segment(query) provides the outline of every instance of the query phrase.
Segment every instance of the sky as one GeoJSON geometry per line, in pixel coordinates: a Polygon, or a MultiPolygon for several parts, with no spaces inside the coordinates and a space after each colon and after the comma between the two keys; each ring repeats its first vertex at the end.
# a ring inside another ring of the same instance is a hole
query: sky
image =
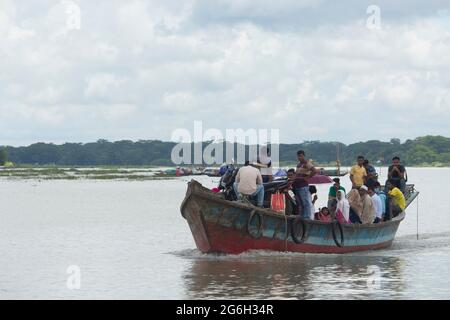
{"type": "Polygon", "coordinates": [[[37,142],[88,142],[100,139],[117,140],[161,139],[168,142],[177,129],[194,130],[194,121],[201,121],[204,129],[215,128],[224,133],[226,129],[278,129],[281,143],[298,143],[306,140],[339,141],[347,143],[377,139],[387,141],[395,137],[403,140],[429,134],[450,136],[450,1],[420,0],[397,1],[259,0],[153,0],[149,1],[137,0],[0,0],[0,145],[26,145],[37,142]]]}

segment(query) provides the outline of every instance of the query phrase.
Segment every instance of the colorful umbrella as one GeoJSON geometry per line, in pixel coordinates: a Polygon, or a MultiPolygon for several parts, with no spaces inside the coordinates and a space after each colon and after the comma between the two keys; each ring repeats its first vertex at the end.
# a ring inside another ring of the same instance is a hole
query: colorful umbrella
{"type": "Polygon", "coordinates": [[[308,180],[308,183],[311,184],[322,184],[333,183],[333,181],[329,176],[321,175],[316,175],[314,176],[308,180]]]}

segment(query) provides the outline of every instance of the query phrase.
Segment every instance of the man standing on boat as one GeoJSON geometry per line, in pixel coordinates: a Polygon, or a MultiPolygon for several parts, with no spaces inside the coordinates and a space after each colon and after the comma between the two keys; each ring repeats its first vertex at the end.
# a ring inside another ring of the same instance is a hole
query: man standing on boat
{"type": "Polygon", "coordinates": [[[296,174],[292,184],[293,190],[296,197],[297,202],[298,214],[304,219],[310,219],[310,216],[312,208],[312,201],[311,196],[309,190],[309,186],[308,179],[312,177],[316,174],[316,170],[310,161],[306,160],[304,150],[297,151],[297,157],[299,162],[297,166],[296,174]]]}
{"type": "Polygon", "coordinates": [[[406,170],[404,166],[400,164],[400,158],[396,155],[392,160],[392,164],[388,169],[388,182],[392,183],[393,185],[399,189],[404,193],[406,188],[406,170]]]}
{"type": "Polygon", "coordinates": [[[367,178],[367,174],[366,170],[364,166],[364,162],[365,158],[362,156],[358,156],[357,160],[357,164],[352,167],[350,173],[350,179],[352,183],[352,188],[354,188],[358,189],[363,185],[365,184],[367,178]]]}
{"type": "Polygon", "coordinates": [[[378,175],[375,168],[370,164],[368,159],[365,159],[364,162],[364,167],[366,170],[367,176],[366,181],[366,185],[369,189],[374,186],[374,185],[378,180],[378,175]]]}
{"type": "Polygon", "coordinates": [[[244,195],[256,198],[257,204],[259,207],[263,207],[264,195],[264,189],[262,177],[260,171],[254,167],[249,165],[249,161],[246,161],[244,167],[240,168],[236,176],[235,181],[234,188],[237,195],[240,193],[244,195]]]}

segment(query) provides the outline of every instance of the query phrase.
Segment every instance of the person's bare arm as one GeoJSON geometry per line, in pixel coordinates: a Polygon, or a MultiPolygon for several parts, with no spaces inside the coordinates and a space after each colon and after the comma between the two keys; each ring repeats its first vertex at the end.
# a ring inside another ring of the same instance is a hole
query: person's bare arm
{"type": "Polygon", "coordinates": [[[354,176],[353,173],[350,173],[350,179],[352,183],[352,186],[355,186],[354,176]]]}
{"type": "Polygon", "coordinates": [[[314,194],[314,197],[312,201],[312,202],[314,206],[315,204],[318,199],[317,193],[315,196],[314,194]]]}
{"type": "Polygon", "coordinates": [[[316,176],[317,171],[315,167],[310,163],[309,162],[306,166],[306,168],[307,168],[309,172],[307,176],[304,178],[308,179],[314,176],[315,174],[316,176]]]}
{"type": "Polygon", "coordinates": [[[308,177],[309,178],[310,178],[316,175],[317,173],[317,171],[315,167],[313,165],[310,169],[310,173],[308,177]]]}
{"type": "Polygon", "coordinates": [[[399,170],[398,169],[399,175],[399,176],[401,179],[405,179],[405,176],[406,170],[405,168],[404,172],[402,172],[399,170]]]}
{"type": "Polygon", "coordinates": [[[257,176],[257,183],[258,185],[262,185],[263,183],[263,181],[261,173],[258,171],[257,176]]]}
{"type": "Polygon", "coordinates": [[[393,167],[388,173],[388,178],[391,179],[392,177],[393,172],[395,167],[393,167]]]}

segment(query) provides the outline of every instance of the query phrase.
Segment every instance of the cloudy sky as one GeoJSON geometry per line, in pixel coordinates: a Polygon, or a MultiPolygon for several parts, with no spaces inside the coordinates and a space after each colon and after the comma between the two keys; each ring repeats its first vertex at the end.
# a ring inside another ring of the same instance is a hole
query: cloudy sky
{"type": "Polygon", "coordinates": [[[99,0],[0,0],[0,145],[24,145],[35,142],[86,142],[100,139],[155,139],[170,140],[172,132],[179,127],[193,130],[194,120],[202,120],[204,128],[233,129],[280,129],[281,141],[290,143],[311,140],[354,142],[372,139],[388,140],[393,137],[404,139],[427,134],[450,135],[450,1],[418,0],[398,1],[270,0],[153,0],[99,0]],[[380,20],[369,9],[371,3],[380,7],[380,20]]]}

